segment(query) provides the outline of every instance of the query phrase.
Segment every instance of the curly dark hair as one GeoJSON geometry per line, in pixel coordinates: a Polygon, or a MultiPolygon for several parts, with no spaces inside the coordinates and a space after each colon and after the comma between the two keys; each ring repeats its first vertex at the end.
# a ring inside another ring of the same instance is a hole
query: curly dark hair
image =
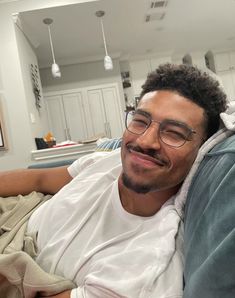
{"type": "Polygon", "coordinates": [[[219,129],[220,122],[220,118],[219,114],[226,109],[227,96],[220,87],[218,81],[216,80],[205,71],[203,72],[196,67],[182,64],[178,65],[166,63],[161,65],[154,71],[149,74],[146,81],[142,87],[142,91],[139,98],[141,98],[148,92],[159,90],[167,90],[175,92],[197,104],[204,109],[206,118],[206,123],[207,139],[219,129]]]}

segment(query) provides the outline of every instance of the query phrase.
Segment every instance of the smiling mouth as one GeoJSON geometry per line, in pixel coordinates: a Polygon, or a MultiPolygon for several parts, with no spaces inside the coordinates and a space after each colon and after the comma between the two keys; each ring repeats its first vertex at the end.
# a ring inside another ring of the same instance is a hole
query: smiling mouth
{"type": "Polygon", "coordinates": [[[168,162],[159,157],[157,153],[153,154],[154,153],[149,154],[144,152],[141,152],[140,149],[132,147],[133,146],[126,146],[130,154],[131,152],[132,158],[136,161],[134,162],[140,163],[146,166],[158,166],[163,167],[168,165],[168,162]]]}

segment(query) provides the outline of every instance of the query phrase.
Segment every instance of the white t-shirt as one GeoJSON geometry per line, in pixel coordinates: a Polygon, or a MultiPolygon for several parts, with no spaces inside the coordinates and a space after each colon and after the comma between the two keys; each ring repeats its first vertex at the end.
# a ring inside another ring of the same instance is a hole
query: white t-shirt
{"type": "Polygon", "coordinates": [[[110,297],[147,298],[182,297],[182,256],[181,249],[176,249],[176,240],[180,219],[174,208],[173,199],[169,200],[158,213],[151,217],[141,217],[126,212],[121,205],[118,189],[118,177],[121,171],[120,149],[110,153],[102,152],[83,157],[70,166],[69,171],[71,175],[76,177],[50,200],[37,209],[30,219],[28,228],[29,232],[38,231],[38,243],[39,253],[36,261],[45,271],[59,275],[74,281],[78,287],[72,291],[71,298],[103,298],[110,297]]]}

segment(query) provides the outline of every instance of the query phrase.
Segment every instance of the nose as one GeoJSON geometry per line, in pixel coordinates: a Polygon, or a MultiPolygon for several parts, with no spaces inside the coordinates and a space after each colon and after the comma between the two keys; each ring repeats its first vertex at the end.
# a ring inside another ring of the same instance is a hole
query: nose
{"type": "Polygon", "coordinates": [[[161,144],[159,136],[159,124],[154,122],[152,122],[152,123],[144,133],[138,137],[136,141],[139,146],[144,149],[151,149],[158,150],[161,148],[161,144]]]}

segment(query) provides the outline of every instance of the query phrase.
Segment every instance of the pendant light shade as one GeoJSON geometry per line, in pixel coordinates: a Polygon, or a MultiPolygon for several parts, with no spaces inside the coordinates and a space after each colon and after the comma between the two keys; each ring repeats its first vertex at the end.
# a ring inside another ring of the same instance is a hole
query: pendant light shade
{"type": "Polygon", "coordinates": [[[112,70],[113,68],[113,63],[111,58],[108,54],[107,48],[105,35],[104,30],[103,22],[102,18],[105,14],[105,12],[103,11],[98,11],[94,14],[99,18],[100,18],[101,27],[103,39],[105,51],[104,64],[105,71],[106,70],[112,70]]]}
{"type": "Polygon", "coordinates": [[[51,71],[54,78],[60,78],[61,76],[61,74],[59,66],[57,63],[53,63],[51,67],[51,71]]]}
{"type": "Polygon", "coordinates": [[[105,70],[112,70],[113,68],[113,64],[112,60],[110,56],[106,55],[104,58],[104,66],[105,70]]]}
{"type": "Polygon", "coordinates": [[[53,62],[51,68],[52,76],[55,78],[60,78],[61,76],[61,74],[59,66],[56,62],[55,59],[55,57],[53,45],[51,34],[50,26],[53,22],[54,21],[50,18],[45,18],[43,21],[43,23],[47,25],[49,37],[50,44],[52,56],[53,62]]]}

